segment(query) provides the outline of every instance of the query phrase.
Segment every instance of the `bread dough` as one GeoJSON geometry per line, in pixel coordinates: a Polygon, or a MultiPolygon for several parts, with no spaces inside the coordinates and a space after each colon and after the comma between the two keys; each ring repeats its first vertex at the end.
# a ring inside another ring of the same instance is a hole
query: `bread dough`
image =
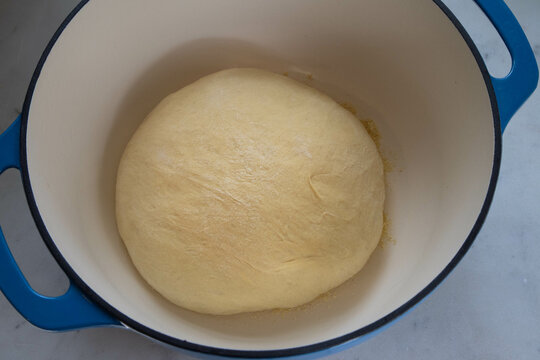
{"type": "Polygon", "coordinates": [[[171,302],[197,312],[213,314],[229,314],[277,308],[290,308],[306,303],[344,282],[362,268],[377,245],[383,227],[383,206],[385,195],[382,161],[375,145],[358,119],[329,97],[312,88],[286,77],[262,70],[241,68],[225,70],[207,76],[166,97],[146,118],[127,145],[118,170],[116,193],[116,213],[119,232],[135,266],[149,284],[171,302]]]}

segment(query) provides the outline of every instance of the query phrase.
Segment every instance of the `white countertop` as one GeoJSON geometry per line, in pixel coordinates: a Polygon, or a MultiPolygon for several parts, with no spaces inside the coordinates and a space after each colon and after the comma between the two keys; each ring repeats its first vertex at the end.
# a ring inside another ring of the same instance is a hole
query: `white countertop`
{"type": "MultiPolygon", "coordinates": [[[[511,121],[504,134],[502,165],[496,193],[489,215],[472,248],[458,266],[432,295],[388,329],[360,345],[331,357],[335,359],[502,359],[540,359],[540,91],[537,90],[511,121]]],[[[0,359],[50,360],[55,359],[179,359],[187,356],[130,331],[108,328],[98,328],[60,333],[47,332],[31,325],[16,312],[0,293],[0,359]]],[[[20,111],[28,83],[43,48],[67,13],[75,6],[78,0],[2,0],[0,7],[0,132],[6,128],[20,111]]],[[[47,295],[59,295],[69,283],[40,239],[27,207],[18,173],[11,169],[0,178],[0,222],[16,258],[35,289],[47,295]]],[[[494,75],[503,75],[509,64],[509,58],[500,40],[485,18],[471,4],[472,0],[445,0],[471,34],[494,75]]],[[[536,53],[540,58],[540,0],[506,0],[522,25],[536,53]]]]}

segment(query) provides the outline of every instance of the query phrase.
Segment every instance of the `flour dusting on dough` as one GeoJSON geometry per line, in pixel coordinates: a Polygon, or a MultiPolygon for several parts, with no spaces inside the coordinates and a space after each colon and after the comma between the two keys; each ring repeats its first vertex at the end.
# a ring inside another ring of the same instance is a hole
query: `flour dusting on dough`
{"type": "MultiPolygon", "coordinates": [[[[375,122],[371,119],[359,119],[374,142],[378,150],[383,162],[385,181],[385,186],[388,190],[389,185],[388,180],[389,173],[395,170],[393,162],[382,152],[381,137],[380,132],[377,127],[375,122]]],[[[384,248],[386,244],[396,245],[396,241],[390,233],[391,222],[386,212],[384,214],[383,230],[379,244],[379,248],[384,248]]],[[[347,102],[341,102],[340,105],[347,110],[356,116],[357,112],[356,108],[351,104],[347,102]]],[[[403,171],[401,168],[399,172],[403,171]]]]}

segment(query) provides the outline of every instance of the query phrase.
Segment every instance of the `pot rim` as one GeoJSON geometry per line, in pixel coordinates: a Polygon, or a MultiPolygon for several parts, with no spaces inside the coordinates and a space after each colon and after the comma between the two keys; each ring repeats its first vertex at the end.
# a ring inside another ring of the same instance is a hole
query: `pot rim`
{"type": "Polygon", "coordinates": [[[126,326],[143,334],[173,346],[200,353],[229,357],[252,358],[267,358],[296,356],[328,350],[344,343],[351,342],[383,328],[419,303],[439,285],[457,265],[469,249],[480,230],[484,222],[493,198],[500,169],[502,145],[502,135],[499,112],[494,90],[487,68],[476,46],[460,22],[441,0],[432,0],[446,15],[457,29],[468,46],[476,61],[483,77],[490,100],[493,115],[494,135],[494,154],[492,171],[488,189],[483,205],[471,231],[458,251],[452,259],[436,277],[424,288],[413,297],[396,309],[383,317],[372,323],[347,334],[324,341],[299,347],[269,350],[240,350],[221,348],[203,345],[171,337],[146,326],[117,310],[96,293],[79,277],[59,251],[47,230],[36,203],[32,190],[28,169],[26,139],[29,112],[34,91],[42,69],[50,52],[61,34],[77,14],[89,0],[81,0],[60,25],[52,37],[42,54],[32,76],[25,98],[21,116],[20,149],[20,162],[24,190],[31,213],[40,234],[47,247],[64,272],[82,291],[86,296],[126,326]]]}

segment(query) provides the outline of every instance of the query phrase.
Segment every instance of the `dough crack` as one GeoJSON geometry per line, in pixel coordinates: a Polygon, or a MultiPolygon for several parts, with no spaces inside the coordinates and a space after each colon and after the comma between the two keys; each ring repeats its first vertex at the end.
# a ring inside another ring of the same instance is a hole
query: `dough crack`
{"type": "Polygon", "coordinates": [[[318,174],[313,174],[308,177],[309,187],[310,185],[311,190],[317,199],[322,200],[322,198],[312,181],[313,178],[317,176],[326,175],[330,174],[328,173],[320,173],[318,174]]]}

